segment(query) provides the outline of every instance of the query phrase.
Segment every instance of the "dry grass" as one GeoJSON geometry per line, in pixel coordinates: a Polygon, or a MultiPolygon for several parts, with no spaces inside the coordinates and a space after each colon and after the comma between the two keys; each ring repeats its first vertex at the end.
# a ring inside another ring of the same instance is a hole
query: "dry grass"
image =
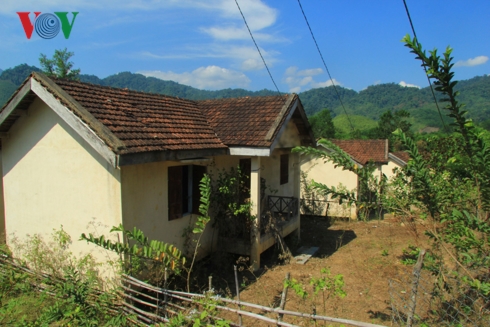
{"type": "Polygon", "coordinates": [[[314,305],[318,314],[391,326],[388,279],[397,278],[401,270],[408,271],[412,268],[403,265],[400,260],[403,250],[409,245],[426,246],[427,240],[419,229],[418,238],[412,229],[393,219],[365,222],[348,222],[336,221],[331,227],[325,218],[307,218],[302,218],[301,245],[320,247],[319,252],[304,265],[292,264],[280,265],[267,268],[261,276],[241,293],[241,300],[268,306],[277,306],[277,301],[283,287],[283,281],[287,272],[291,272],[291,277],[306,285],[306,290],[311,293],[311,288],[308,284],[311,277],[320,277],[321,268],[330,268],[332,275],[341,274],[344,278],[347,295],[344,299],[331,297],[327,300],[325,313],[321,294],[315,299],[302,300],[293,292],[289,291],[286,309],[311,313],[314,305]]]}

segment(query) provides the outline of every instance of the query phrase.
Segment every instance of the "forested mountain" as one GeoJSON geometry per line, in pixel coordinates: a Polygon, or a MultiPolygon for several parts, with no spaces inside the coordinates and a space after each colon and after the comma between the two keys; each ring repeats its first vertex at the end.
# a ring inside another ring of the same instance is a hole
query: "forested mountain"
{"type": "MultiPolygon", "coordinates": [[[[397,84],[390,83],[370,86],[364,90],[357,92],[336,86],[348,115],[358,115],[377,120],[383,112],[390,111],[407,110],[411,116],[411,121],[416,131],[427,126],[442,127],[442,123],[429,87],[420,89],[409,87],[403,87],[397,84]]],[[[471,79],[459,81],[456,88],[460,93],[460,101],[465,104],[471,118],[478,123],[483,123],[490,120],[490,75],[475,77],[471,79]]],[[[333,117],[344,114],[344,110],[332,86],[324,88],[314,89],[299,94],[309,116],[325,108],[329,108],[333,117]]],[[[439,106],[444,116],[444,102],[439,102],[439,106]]]]}
{"type": "MultiPolygon", "coordinates": [[[[152,77],[145,77],[144,75],[127,72],[122,72],[117,74],[109,76],[103,79],[96,77],[98,76],[81,74],[80,81],[107,86],[123,88],[146,92],[159,93],[193,100],[204,99],[211,99],[250,96],[274,95],[278,93],[270,90],[250,91],[242,89],[226,89],[215,91],[210,91],[202,90],[170,81],[165,81],[152,77]]],[[[0,75],[0,105],[7,101],[13,92],[32,71],[41,71],[36,67],[24,64],[3,71],[0,75]]]]}
{"type": "MultiPolygon", "coordinates": [[[[306,91],[299,94],[306,112],[309,116],[326,108],[330,109],[332,118],[346,113],[353,116],[362,116],[377,121],[381,115],[388,110],[392,111],[405,110],[410,113],[410,119],[415,131],[428,126],[441,127],[442,123],[433,100],[429,87],[420,89],[402,86],[392,83],[371,86],[359,92],[337,86],[337,93],[332,86],[306,91]],[[338,91],[345,108],[344,112],[337,95],[338,91]]],[[[165,81],[155,78],[128,72],[123,72],[101,79],[93,75],[80,75],[80,81],[115,87],[125,87],[139,91],[159,93],[194,100],[250,96],[273,95],[278,93],[270,90],[254,91],[249,91],[242,89],[227,89],[215,91],[201,90],[171,81],[165,81]]],[[[458,82],[457,89],[461,92],[460,101],[466,103],[469,114],[477,123],[490,126],[490,75],[476,77],[458,82]]],[[[0,73],[0,105],[5,102],[28,75],[33,71],[40,71],[37,67],[24,64],[12,68],[6,69],[0,73]]],[[[439,104],[442,111],[444,103],[439,104]]],[[[355,121],[361,121],[357,117],[355,121]]]]}

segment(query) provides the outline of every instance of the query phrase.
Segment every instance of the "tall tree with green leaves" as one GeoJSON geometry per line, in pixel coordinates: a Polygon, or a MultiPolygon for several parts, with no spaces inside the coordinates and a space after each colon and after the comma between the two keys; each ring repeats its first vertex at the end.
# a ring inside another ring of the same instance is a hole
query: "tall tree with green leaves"
{"type": "Polygon", "coordinates": [[[318,112],[309,118],[309,121],[312,128],[313,133],[316,138],[335,138],[335,129],[331,115],[330,110],[326,108],[319,112],[318,112]]]}
{"type": "Polygon", "coordinates": [[[406,120],[411,116],[409,112],[405,110],[400,110],[393,113],[389,110],[382,114],[378,123],[377,127],[370,130],[368,134],[370,138],[379,139],[388,139],[389,141],[390,150],[394,150],[395,142],[395,138],[396,139],[392,133],[396,130],[400,130],[407,135],[412,136],[410,129],[412,124],[406,120]]]}
{"type": "Polygon", "coordinates": [[[39,61],[41,66],[44,73],[50,77],[64,78],[67,79],[78,80],[80,75],[81,69],[73,69],[74,63],[68,60],[75,54],[69,51],[66,48],[62,50],[56,50],[52,58],[50,59],[44,54],[40,54],[39,61]]]}

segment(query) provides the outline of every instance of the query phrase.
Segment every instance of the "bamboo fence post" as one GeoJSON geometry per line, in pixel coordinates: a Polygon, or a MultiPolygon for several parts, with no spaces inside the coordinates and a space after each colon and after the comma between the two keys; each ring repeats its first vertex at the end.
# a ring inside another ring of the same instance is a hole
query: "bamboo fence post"
{"type": "MultiPolygon", "coordinates": [[[[290,279],[290,272],[288,272],[285,277],[285,279],[282,293],[281,298],[279,309],[284,310],[286,302],[286,300],[288,289],[288,282],[290,279]]],[[[278,315],[278,321],[282,321],[283,317],[283,315],[284,314],[280,313],[278,315]]]]}
{"type": "MultiPolygon", "coordinates": [[[[237,266],[235,264],[234,267],[234,273],[236,289],[237,299],[238,303],[237,304],[237,309],[240,309],[240,294],[238,282],[237,270],[237,266]]],[[[238,314],[239,323],[239,326],[242,326],[242,318],[241,314],[238,314]]]]}
{"type": "MultiPolygon", "coordinates": [[[[165,267],[164,272],[164,288],[167,292],[168,288],[168,267],[165,267]]],[[[164,314],[166,318],[167,316],[167,304],[168,296],[166,291],[164,294],[164,314]]]]}
{"type": "Polygon", "coordinates": [[[413,269],[413,279],[412,283],[411,292],[407,317],[407,327],[412,327],[413,323],[413,318],[415,314],[417,296],[419,280],[420,280],[420,274],[423,264],[423,260],[426,253],[425,249],[421,249],[418,258],[417,262],[413,269]]]}

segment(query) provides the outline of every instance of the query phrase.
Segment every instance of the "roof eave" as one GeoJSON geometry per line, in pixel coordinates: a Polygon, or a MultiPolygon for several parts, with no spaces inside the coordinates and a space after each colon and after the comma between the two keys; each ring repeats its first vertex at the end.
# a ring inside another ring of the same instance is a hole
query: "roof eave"
{"type": "Polygon", "coordinates": [[[114,153],[118,153],[125,148],[124,143],[106,126],[98,120],[76,100],[53,81],[42,73],[34,72],[31,77],[39,82],[52,93],[55,98],[56,98],[72,111],[75,116],[77,116],[85,123],[112,149],[114,153]]]}
{"type": "Polygon", "coordinates": [[[389,153],[388,155],[389,159],[390,159],[394,162],[400,166],[402,166],[402,167],[406,165],[408,163],[406,162],[402,159],[398,157],[392,153],[389,153]]]}
{"type": "Polygon", "coordinates": [[[104,139],[92,129],[82,117],[77,115],[67,106],[66,95],[55,83],[42,74],[36,73],[32,73],[21,85],[2,109],[0,113],[0,131],[7,132],[20,116],[24,114],[35,99],[39,98],[45,103],[66,123],[100,154],[106,160],[115,168],[117,165],[117,155],[104,139]],[[53,87],[53,83],[58,90],[53,87]],[[27,101],[24,100],[28,96],[27,101]]]}
{"type": "Polygon", "coordinates": [[[208,148],[210,149],[188,150],[174,150],[152,151],[132,153],[123,154],[119,155],[118,162],[118,167],[124,166],[156,162],[167,161],[174,161],[216,156],[229,154],[229,148],[208,148]]]}
{"type": "Polygon", "coordinates": [[[284,105],[273,124],[269,130],[265,138],[266,140],[271,142],[270,149],[273,150],[277,144],[288,123],[292,118],[296,111],[299,113],[305,125],[308,132],[307,139],[306,141],[302,140],[300,145],[315,145],[315,140],[312,131],[311,127],[307,118],[300,100],[298,95],[292,92],[288,97],[284,105]]]}

